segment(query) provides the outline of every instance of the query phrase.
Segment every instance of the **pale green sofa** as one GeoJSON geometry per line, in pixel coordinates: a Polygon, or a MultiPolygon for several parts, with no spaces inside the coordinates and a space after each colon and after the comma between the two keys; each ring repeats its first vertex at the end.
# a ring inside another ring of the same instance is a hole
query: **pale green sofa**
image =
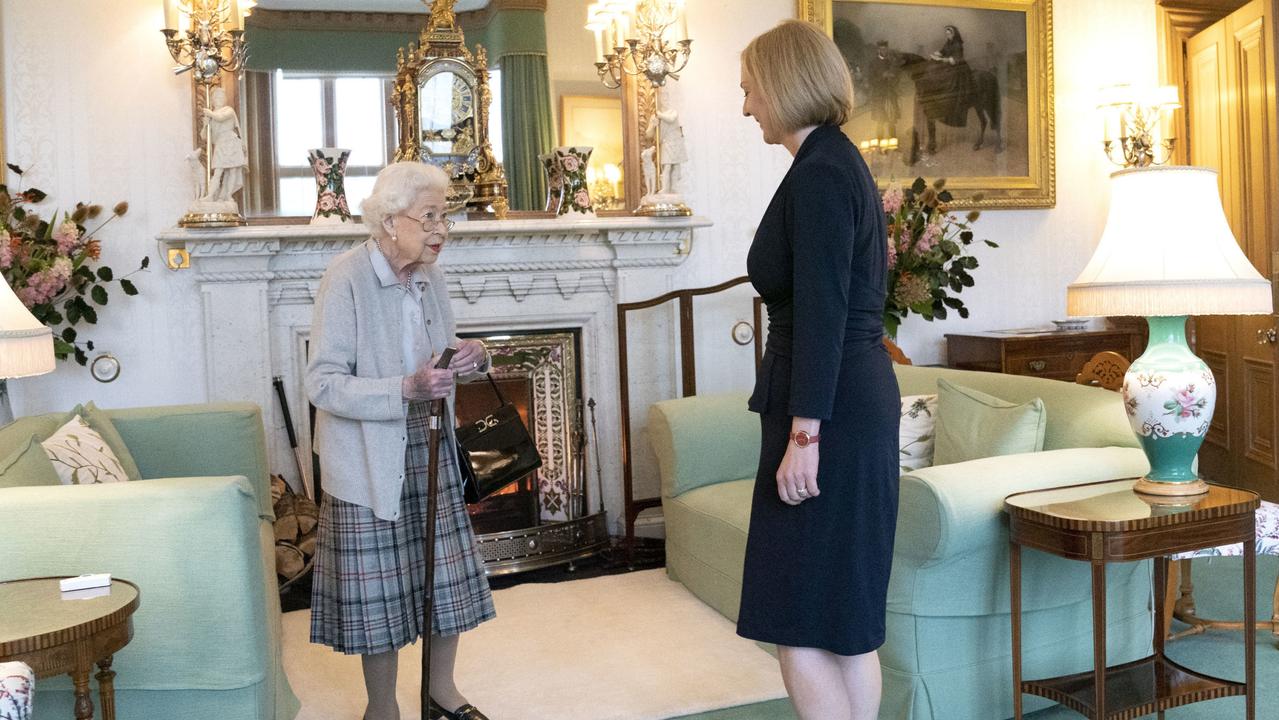
{"type": "MultiPolygon", "coordinates": [[[[1007,522],[1002,499],[1013,492],[1137,475],[1149,468],[1128,425],[1118,393],[1053,380],[936,368],[896,366],[902,395],[934,394],[938,377],[1017,403],[1040,397],[1048,410],[1044,452],[988,458],[918,470],[901,477],[899,514],[888,601],[887,640],[879,652],[885,678],[881,720],[990,720],[1012,716],[1007,522]]],[[[656,403],[650,411],[648,431],[661,466],[668,574],[728,618],[736,620],[759,439],[759,417],[747,411],[745,394],[689,397],[656,403]]],[[[1023,552],[1023,651],[1025,678],[1035,678],[1091,669],[1092,653],[1089,565],[1028,550],[1023,552]]],[[[1149,562],[1111,565],[1108,570],[1108,652],[1112,664],[1142,657],[1150,651],[1152,623],[1149,562]]],[[[1026,695],[1027,711],[1051,704],[1026,695]]]]}
{"type": "MultiPolygon", "coordinates": [[[[300,708],[282,668],[280,608],[274,569],[272,514],[263,424],[257,405],[240,403],[106,410],[145,480],[97,485],[0,488],[0,580],[105,571],[138,584],[141,594],[131,642],[114,657],[117,717],[125,719],[240,720],[290,720],[300,708]]],[[[68,677],[38,680],[34,720],[73,717],[73,700],[68,677]]],[[[24,417],[0,430],[0,457],[6,457],[34,435],[43,438],[55,430],[64,414],[24,417]]]]}

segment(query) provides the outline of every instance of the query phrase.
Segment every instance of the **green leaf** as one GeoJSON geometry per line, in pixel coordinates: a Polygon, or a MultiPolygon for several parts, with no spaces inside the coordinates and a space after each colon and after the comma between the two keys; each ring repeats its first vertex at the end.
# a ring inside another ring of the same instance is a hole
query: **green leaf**
{"type": "Polygon", "coordinates": [[[73,300],[79,300],[79,297],[69,301],[63,306],[66,313],[66,321],[73,325],[78,323],[83,315],[79,304],[78,304],[73,300]]]}
{"type": "Polygon", "coordinates": [[[28,202],[34,203],[38,203],[42,201],[47,197],[46,193],[36,188],[29,188],[22,193],[28,202]]]}
{"type": "Polygon", "coordinates": [[[960,239],[966,243],[971,241],[973,238],[973,232],[970,230],[965,230],[960,233],[960,239]]]}
{"type": "Polygon", "coordinates": [[[104,282],[109,282],[113,280],[113,273],[110,267],[102,266],[97,271],[97,275],[98,279],[104,282]]]}
{"type": "Polygon", "coordinates": [[[22,176],[24,172],[22,168],[16,164],[10,163],[6,163],[8,169],[20,176],[22,176]]]}
{"type": "Polygon", "coordinates": [[[966,319],[969,317],[969,311],[966,307],[962,307],[957,310],[961,318],[966,319]]]}
{"type": "Polygon", "coordinates": [[[96,310],[86,304],[82,309],[82,313],[85,321],[92,324],[96,324],[98,319],[96,310]]]}
{"type": "Polygon", "coordinates": [[[89,351],[93,351],[94,349],[94,343],[91,341],[86,341],[86,346],[89,351]]]}
{"type": "Polygon", "coordinates": [[[935,306],[932,311],[934,317],[941,320],[945,320],[947,317],[947,312],[945,308],[939,306],[935,306]]]}
{"type": "Polygon", "coordinates": [[[106,305],[108,302],[108,294],[106,288],[101,285],[96,285],[92,287],[91,296],[93,301],[99,305],[106,305]]]}
{"type": "Polygon", "coordinates": [[[58,337],[54,337],[54,343],[55,355],[57,355],[59,359],[63,359],[74,350],[74,346],[58,337]]]}
{"type": "Polygon", "coordinates": [[[80,267],[76,268],[73,274],[76,277],[84,279],[84,280],[93,281],[95,277],[92,269],[86,265],[81,265],[80,267]]]}
{"type": "Polygon", "coordinates": [[[131,296],[137,295],[138,291],[133,282],[127,279],[120,279],[120,285],[122,290],[126,295],[131,296]]]}
{"type": "Polygon", "coordinates": [[[989,246],[989,247],[996,248],[1000,247],[998,244],[989,240],[984,240],[985,244],[989,246]]]}
{"type": "Polygon", "coordinates": [[[953,196],[948,190],[944,190],[938,193],[938,198],[942,203],[948,203],[953,200],[953,196]]]}
{"type": "Polygon", "coordinates": [[[963,307],[963,301],[957,298],[945,297],[941,299],[944,305],[953,309],[958,309],[963,307]]]}
{"type": "Polygon", "coordinates": [[[64,321],[63,315],[51,307],[40,320],[46,325],[53,326],[61,325],[64,321]]]}
{"type": "Polygon", "coordinates": [[[144,256],[141,260],[140,269],[148,269],[150,262],[150,256],[144,256]]]}
{"type": "Polygon", "coordinates": [[[917,177],[911,187],[912,192],[917,195],[923,193],[927,187],[926,181],[921,177],[917,177]]]}
{"type": "Polygon", "coordinates": [[[77,335],[76,330],[72,327],[65,327],[61,334],[61,338],[68,343],[74,343],[77,335]]]}
{"type": "Polygon", "coordinates": [[[77,363],[82,366],[86,366],[88,359],[87,354],[81,349],[77,347],[74,351],[74,356],[77,363]]]}

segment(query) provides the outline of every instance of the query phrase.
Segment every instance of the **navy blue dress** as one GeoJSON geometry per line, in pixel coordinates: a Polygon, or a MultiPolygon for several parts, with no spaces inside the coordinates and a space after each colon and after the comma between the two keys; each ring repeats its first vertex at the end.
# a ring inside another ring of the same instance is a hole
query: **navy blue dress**
{"type": "Polygon", "coordinates": [[[898,428],[901,398],[890,360],[882,344],[887,261],[884,213],[874,180],[856,148],[836,126],[819,126],[804,140],[761,221],[748,255],[748,275],[768,308],[769,326],[766,348],[749,407],[761,415],[762,439],[746,552],[738,633],[750,639],[789,646],[821,648],[841,655],[861,654],[878,648],[884,641],[886,601],[898,504],[898,428]],[[794,416],[820,419],[819,495],[792,507],[779,500],[775,477],[788,444],[791,421],[794,416]]]}

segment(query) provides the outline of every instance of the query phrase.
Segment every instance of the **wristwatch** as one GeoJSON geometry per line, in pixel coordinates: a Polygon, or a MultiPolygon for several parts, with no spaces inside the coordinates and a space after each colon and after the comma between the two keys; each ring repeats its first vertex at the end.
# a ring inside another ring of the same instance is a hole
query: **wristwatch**
{"type": "Polygon", "coordinates": [[[811,435],[805,431],[799,431],[790,434],[789,439],[799,448],[805,448],[811,445],[816,445],[819,441],[819,435],[811,435]]]}

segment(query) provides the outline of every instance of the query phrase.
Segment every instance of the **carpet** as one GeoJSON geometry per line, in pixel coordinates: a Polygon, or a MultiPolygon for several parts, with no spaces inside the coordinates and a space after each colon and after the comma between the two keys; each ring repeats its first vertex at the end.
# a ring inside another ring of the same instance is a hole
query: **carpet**
{"type": "MultiPolygon", "coordinates": [[[[786,695],[776,661],[755,643],[736,636],[733,624],[657,569],[553,584],[524,584],[493,592],[498,617],[462,637],[456,677],[461,691],[494,720],[656,720],[767,701],[786,695]]],[[[284,614],[284,665],[293,688],[303,704],[297,720],[359,720],[365,701],[359,660],[309,643],[309,610],[284,614]]],[[[403,718],[418,717],[420,645],[401,651],[398,698],[403,718]]]]}

